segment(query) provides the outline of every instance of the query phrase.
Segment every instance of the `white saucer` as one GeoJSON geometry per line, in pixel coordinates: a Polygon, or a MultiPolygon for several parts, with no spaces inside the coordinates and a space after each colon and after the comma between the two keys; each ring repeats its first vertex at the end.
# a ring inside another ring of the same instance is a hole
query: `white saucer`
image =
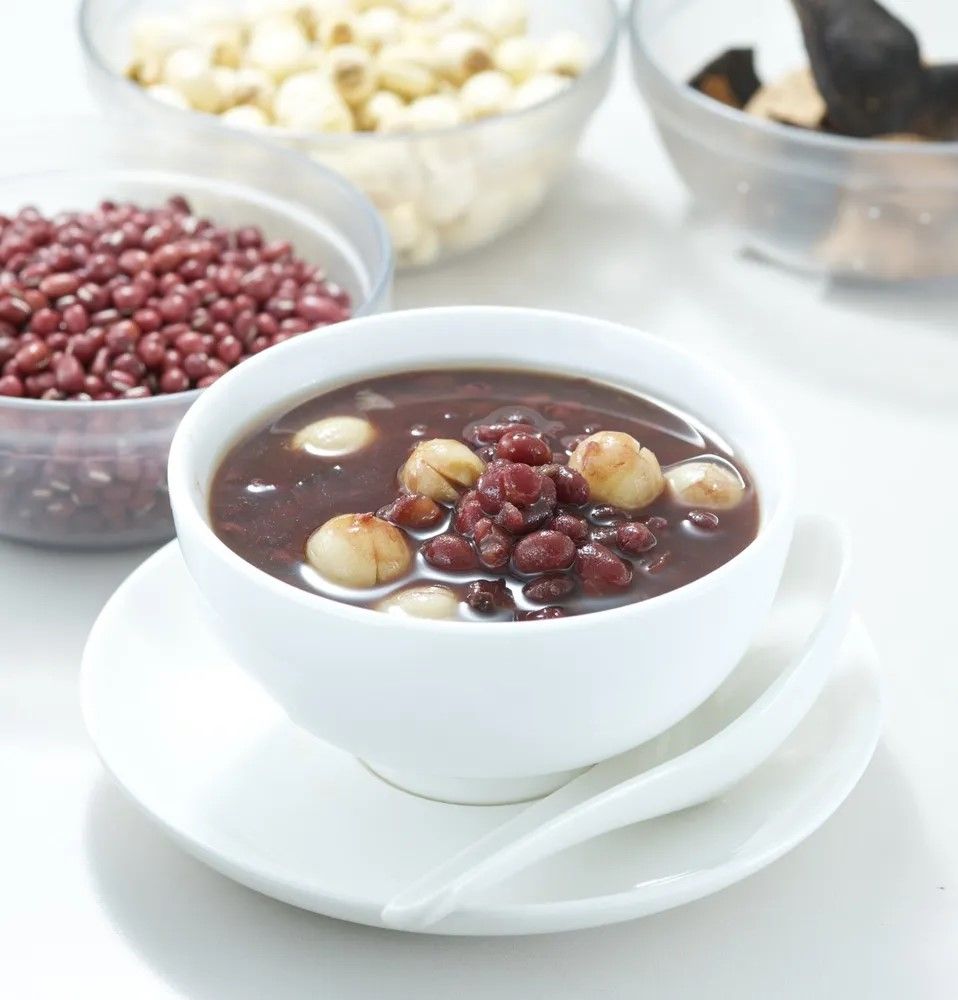
{"type": "MultiPolygon", "coordinates": [[[[381,908],[396,891],[512,814],[518,806],[456,806],[426,800],[393,788],[348,755],[298,731],[254,683],[231,664],[203,621],[203,606],[174,541],[150,558],[125,581],[100,613],[85,650],[81,682],[85,722],[105,765],[130,796],[189,852],[227,876],[270,896],[327,915],[379,927],[381,908]]],[[[880,731],[881,703],[874,649],[860,621],[854,621],[834,675],[817,705],[781,750],[732,791],[713,803],[611,834],[560,855],[495,890],[480,909],[454,914],[435,927],[433,932],[466,935],[543,933],[602,925],[657,912],[718,891],[776,860],[816,830],[851,792],[872,755],[880,731]]],[[[649,760],[670,756],[708,736],[718,721],[764,686],[802,636],[801,607],[782,608],[780,600],[766,630],[727,684],[696,714],[650,745],[649,760]]]]}

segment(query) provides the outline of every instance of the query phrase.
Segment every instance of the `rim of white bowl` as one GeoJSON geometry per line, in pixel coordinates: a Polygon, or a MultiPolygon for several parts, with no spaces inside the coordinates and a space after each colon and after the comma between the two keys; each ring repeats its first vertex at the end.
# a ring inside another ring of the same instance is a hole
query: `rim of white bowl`
{"type": "MultiPolygon", "coordinates": [[[[558,106],[583,87],[586,81],[595,79],[612,66],[618,45],[623,15],[616,0],[588,0],[603,4],[609,19],[608,33],[597,55],[580,75],[573,79],[571,85],[552,97],[524,109],[506,112],[492,117],[448,127],[411,132],[382,133],[376,132],[329,133],[300,131],[270,126],[261,130],[264,137],[275,136],[275,141],[290,140],[333,150],[355,143],[384,144],[414,140],[443,138],[471,134],[490,129],[503,122],[520,122],[547,108],[558,106]]],[[[137,94],[137,100],[141,100],[171,120],[191,120],[205,127],[227,129],[230,133],[250,134],[251,130],[228,125],[216,115],[168,105],[149,96],[142,87],[113,70],[106,62],[90,35],[90,0],[82,0],[77,15],[81,46],[89,66],[104,78],[137,94]]]]}
{"type": "MultiPolygon", "coordinates": [[[[302,349],[302,336],[281,344],[228,372],[186,413],[174,436],[168,462],[168,482],[172,501],[175,493],[183,502],[174,504],[174,516],[187,519],[216,557],[260,586],[307,609],[319,606],[326,612],[368,628],[407,628],[430,632],[476,626],[470,636],[492,638],[505,628],[532,627],[547,629],[577,629],[612,616],[642,616],[667,603],[686,601],[704,591],[718,589],[735,566],[752,555],[757,544],[777,525],[794,515],[797,474],[794,451],[778,421],[748,388],[711,361],[705,363],[685,347],[676,346],[640,329],[615,322],[561,311],[504,306],[442,306],[386,313],[343,322],[329,336],[335,349],[335,338],[352,336],[355,327],[389,322],[397,316],[436,316],[451,322],[465,311],[503,320],[518,316],[576,322],[584,326],[638,338],[680,358],[718,384],[723,395],[732,396],[773,441],[773,453],[781,456],[781,495],[766,521],[759,496],[760,525],[757,534],[743,550],[711,572],[673,590],[646,600],[565,618],[544,620],[535,623],[442,621],[387,615],[310,592],[274,577],[237,554],[217,536],[211,525],[207,505],[209,481],[203,484],[202,509],[194,502],[189,484],[196,479],[189,460],[188,435],[201,428],[208,401],[228,389],[231,377],[253,377],[271,353],[275,364],[277,352],[302,349]]],[[[383,374],[396,370],[400,363],[383,366],[383,374]]],[[[455,368],[455,362],[437,367],[455,368]]],[[[274,399],[272,409],[284,401],[274,399]]],[[[264,407],[261,414],[266,415],[271,407],[264,407]]],[[[529,367],[517,361],[516,368],[529,367]]]]}
{"type": "Polygon", "coordinates": [[[837,135],[798,128],[748,114],[705,95],[683,82],[677,81],[663,70],[646,46],[639,12],[645,0],[632,0],[628,13],[628,30],[632,45],[633,57],[681,102],[692,105],[715,117],[736,125],[746,125],[756,131],[774,137],[787,139],[807,148],[840,152],[868,152],[877,157],[896,155],[935,156],[958,156],[958,141],[931,140],[918,142],[837,135]]]}
{"type": "MultiPolygon", "coordinates": [[[[352,311],[350,318],[361,318],[372,314],[389,290],[395,274],[395,255],[387,227],[381,215],[363,192],[339,173],[315,161],[310,166],[360,212],[376,233],[376,251],[380,262],[376,271],[369,274],[370,287],[361,304],[352,311]]],[[[11,407],[39,413],[43,411],[70,413],[100,410],[117,413],[128,410],[162,409],[164,405],[174,409],[179,404],[190,404],[203,393],[205,389],[193,389],[183,392],[150,396],[145,398],[106,400],[45,400],[23,397],[0,396],[0,408],[11,407]]],[[[18,172],[0,175],[0,189],[7,183],[35,176],[86,174],[99,172],[135,176],[149,174],[147,168],[137,167],[130,168],[105,166],[101,168],[73,168],[18,172]]],[[[298,154],[254,135],[237,131],[236,142],[248,141],[267,149],[270,155],[284,160],[295,157],[298,166],[302,159],[298,154]]],[[[230,182],[229,189],[239,192],[245,191],[288,207],[298,207],[298,202],[275,195],[266,195],[259,189],[248,184],[230,182]]],[[[60,119],[52,117],[30,120],[29,130],[38,134],[51,128],[60,119]]],[[[92,115],[69,118],[72,127],[86,120],[96,123],[96,127],[112,127],[111,123],[92,115]]],[[[153,135],[151,128],[130,128],[123,126],[124,135],[135,133],[153,135]]],[[[207,183],[218,183],[215,178],[200,177],[185,170],[180,172],[184,178],[194,177],[207,183]]],[[[312,333],[332,330],[338,323],[306,331],[312,333]]],[[[310,211],[319,218],[323,213],[310,211]]],[[[15,129],[12,141],[16,141],[15,129]]]]}

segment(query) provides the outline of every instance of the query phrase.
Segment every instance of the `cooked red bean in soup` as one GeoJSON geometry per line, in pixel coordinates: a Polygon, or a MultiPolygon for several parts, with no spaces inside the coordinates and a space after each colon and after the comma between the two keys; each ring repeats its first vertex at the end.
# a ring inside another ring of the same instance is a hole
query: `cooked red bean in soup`
{"type": "Polygon", "coordinates": [[[400,616],[491,622],[552,619],[608,609],[654,598],[708,574],[741,552],[757,536],[759,502],[748,469],[730,447],[697,421],[650,398],[594,381],[512,370],[469,369],[412,372],[367,379],[311,398],[255,429],[229,451],[213,479],[209,512],[215,533],[247,562],[292,585],[339,601],[400,616]]]}

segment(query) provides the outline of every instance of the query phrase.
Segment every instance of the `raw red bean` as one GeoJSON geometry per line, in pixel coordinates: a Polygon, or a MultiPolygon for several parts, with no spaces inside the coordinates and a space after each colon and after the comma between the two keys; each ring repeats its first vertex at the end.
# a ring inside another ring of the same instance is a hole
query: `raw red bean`
{"type": "Polygon", "coordinates": [[[550,604],[572,593],[576,586],[575,581],[570,576],[558,574],[541,577],[525,585],[523,589],[523,594],[527,599],[536,603],[550,604]]]}
{"type": "Polygon", "coordinates": [[[80,334],[88,328],[89,324],[89,315],[85,307],[77,301],[65,308],[62,314],[62,321],[68,333],[73,334],[80,334]]]}
{"type": "Polygon", "coordinates": [[[542,530],[526,536],[517,543],[513,556],[514,565],[519,572],[527,574],[544,573],[567,569],[572,566],[576,556],[575,545],[568,536],[556,531],[542,530]]]}
{"type": "Polygon", "coordinates": [[[38,286],[40,291],[51,300],[74,294],[80,287],[81,281],[76,275],[68,273],[54,273],[42,279],[38,286]]]}
{"type": "Polygon", "coordinates": [[[10,323],[16,327],[24,325],[30,318],[33,311],[23,298],[11,296],[2,296],[0,300],[0,319],[10,323]]]}
{"type": "Polygon", "coordinates": [[[471,543],[465,538],[452,534],[444,534],[427,542],[422,549],[423,558],[431,565],[439,569],[452,572],[458,572],[474,569],[479,565],[478,557],[471,543]]]}
{"type": "Polygon", "coordinates": [[[57,388],[68,395],[84,391],[85,374],[82,363],[73,355],[65,354],[54,363],[54,375],[56,379],[57,388]]]}
{"type": "Polygon", "coordinates": [[[295,311],[298,316],[310,323],[317,324],[326,324],[338,322],[346,318],[348,312],[334,300],[325,296],[315,295],[304,295],[295,302],[295,311]]]}
{"type": "Polygon", "coordinates": [[[633,554],[641,554],[648,551],[656,545],[656,539],[653,533],[646,525],[639,523],[620,524],[616,529],[616,542],[623,551],[633,554]]]}
{"type": "Polygon", "coordinates": [[[503,435],[499,440],[496,447],[496,452],[499,457],[507,460],[532,466],[540,466],[550,462],[552,457],[551,447],[539,437],[532,433],[514,430],[503,435]]]}
{"type": "Polygon", "coordinates": [[[165,394],[181,392],[189,387],[190,381],[185,372],[178,368],[170,368],[160,377],[159,386],[161,391],[165,394]]]}
{"type": "Polygon", "coordinates": [[[8,392],[48,398],[134,398],[208,384],[247,356],[315,326],[344,319],[349,313],[349,298],[340,287],[325,281],[317,268],[293,257],[291,245],[281,240],[266,244],[256,228],[233,232],[193,215],[184,199],[174,198],[155,210],[105,201],[90,212],[64,213],[49,221],[34,210],[0,218],[0,370],[8,392]],[[123,390],[113,372],[132,376],[137,382],[123,390]],[[189,331],[201,339],[178,344],[176,337],[189,331]],[[137,346],[145,335],[162,333],[164,339],[137,346]],[[27,348],[23,366],[13,360],[27,348]],[[164,380],[151,373],[175,372],[164,380]],[[71,359],[57,368],[62,356],[71,359]]]}
{"type": "Polygon", "coordinates": [[[42,336],[54,332],[59,326],[61,319],[61,315],[56,310],[48,308],[39,308],[32,316],[29,326],[32,331],[42,336]]]}
{"type": "Polygon", "coordinates": [[[435,527],[441,522],[445,514],[442,508],[430,498],[417,494],[401,495],[390,504],[380,509],[377,516],[403,527],[421,530],[435,527]]]}
{"type": "Polygon", "coordinates": [[[22,397],[24,394],[24,387],[22,381],[17,376],[8,374],[0,376],[0,396],[13,397],[22,397]]]}
{"type": "Polygon", "coordinates": [[[632,580],[632,570],[630,565],[605,546],[598,543],[590,542],[580,548],[576,556],[576,570],[582,579],[587,592],[595,594],[614,589],[625,588],[632,580]]]}
{"type": "Polygon", "coordinates": [[[183,359],[183,369],[189,378],[196,380],[202,378],[209,374],[208,357],[205,353],[197,352],[185,356],[183,359]]]}
{"type": "Polygon", "coordinates": [[[702,530],[711,531],[717,529],[720,523],[719,518],[715,513],[709,511],[693,510],[688,513],[687,517],[690,522],[698,528],[702,530]]]}
{"type": "Polygon", "coordinates": [[[512,611],[516,605],[509,587],[501,580],[479,580],[468,584],[465,600],[468,606],[482,614],[492,614],[501,610],[512,611]]]}
{"type": "Polygon", "coordinates": [[[34,342],[28,344],[17,351],[14,359],[21,373],[30,374],[40,371],[50,363],[53,354],[44,342],[34,342]]]}

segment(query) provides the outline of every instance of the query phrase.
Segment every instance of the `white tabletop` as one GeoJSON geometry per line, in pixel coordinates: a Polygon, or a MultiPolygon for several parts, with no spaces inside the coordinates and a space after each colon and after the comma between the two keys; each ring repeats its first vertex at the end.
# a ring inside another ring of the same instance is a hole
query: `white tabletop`
{"type": "MultiPolygon", "coordinates": [[[[643,327],[719,360],[749,383],[779,412],[801,455],[804,507],[834,511],[849,520],[857,546],[859,607],[883,657],[888,703],[886,735],[860,786],[830,822],[784,860],[721,894],[660,916],[602,930],[515,940],[432,939],[364,929],[298,911],[237,886],[183,854],[127,802],[103,772],[83,732],[77,701],[77,667],[85,636],[100,606],[146,551],[99,555],[56,553],[0,542],[0,995],[16,1000],[85,997],[149,1000],[179,996],[209,1000],[522,998],[646,997],[787,998],[949,998],[958,994],[958,725],[958,665],[954,637],[958,525],[958,286],[922,291],[837,288],[719,252],[699,231],[635,93],[624,60],[613,92],[594,122],[576,168],[535,221],[496,246],[444,269],[398,281],[397,304],[492,303],[536,305],[589,313],[643,327]]],[[[0,48],[0,117],[89,110],[69,0],[4,3],[0,48]]]]}

